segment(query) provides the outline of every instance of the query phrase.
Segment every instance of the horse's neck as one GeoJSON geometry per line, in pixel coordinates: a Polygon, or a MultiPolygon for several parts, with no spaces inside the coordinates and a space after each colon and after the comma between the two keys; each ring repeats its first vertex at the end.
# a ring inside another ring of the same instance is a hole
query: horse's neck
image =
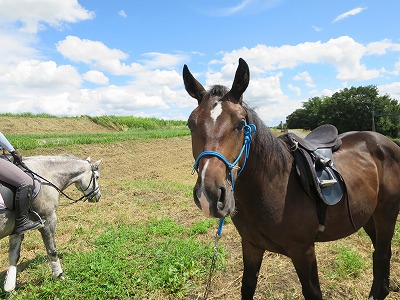
{"type": "Polygon", "coordinates": [[[257,130],[253,135],[253,139],[251,145],[250,157],[249,162],[251,162],[249,166],[250,174],[261,172],[271,179],[275,178],[278,176],[288,176],[293,162],[293,157],[285,144],[281,140],[274,136],[266,125],[260,120],[256,120],[257,124],[257,130]]]}
{"type": "Polygon", "coordinates": [[[59,157],[38,157],[36,160],[33,156],[32,159],[26,161],[28,167],[32,166],[34,172],[41,176],[55,185],[60,189],[63,190],[78,180],[82,174],[85,170],[85,167],[81,160],[77,160],[69,158],[59,157]]]}

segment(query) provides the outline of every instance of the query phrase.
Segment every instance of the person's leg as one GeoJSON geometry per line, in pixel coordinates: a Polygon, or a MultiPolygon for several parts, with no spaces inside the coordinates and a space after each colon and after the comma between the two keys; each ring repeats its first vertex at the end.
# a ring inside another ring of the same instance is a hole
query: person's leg
{"type": "Polygon", "coordinates": [[[28,218],[29,210],[32,200],[33,182],[32,178],[16,166],[10,162],[0,158],[0,181],[10,184],[16,187],[15,204],[15,225],[14,229],[13,234],[20,234],[28,230],[35,229],[42,225],[41,222],[33,221],[28,218]]]}

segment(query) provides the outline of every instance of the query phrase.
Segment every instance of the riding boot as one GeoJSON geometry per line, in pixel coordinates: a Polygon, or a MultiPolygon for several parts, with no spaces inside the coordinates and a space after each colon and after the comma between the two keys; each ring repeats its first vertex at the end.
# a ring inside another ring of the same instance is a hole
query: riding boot
{"type": "Polygon", "coordinates": [[[13,234],[20,234],[25,231],[35,229],[42,225],[42,223],[37,221],[33,221],[28,218],[29,210],[31,205],[32,191],[32,187],[30,186],[17,189],[15,197],[15,225],[14,229],[13,234]]]}

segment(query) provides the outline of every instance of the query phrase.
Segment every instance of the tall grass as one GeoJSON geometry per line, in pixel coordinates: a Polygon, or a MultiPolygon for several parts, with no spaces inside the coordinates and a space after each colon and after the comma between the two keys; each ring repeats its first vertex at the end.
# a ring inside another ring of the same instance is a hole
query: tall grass
{"type": "MultiPolygon", "coordinates": [[[[163,120],[152,118],[125,117],[111,116],[92,117],[84,116],[76,117],[78,120],[82,118],[88,119],[97,124],[104,127],[115,130],[114,132],[80,133],[76,132],[70,133],[27,134],[8,134],[7,137],[16,149],[28,150],[38,148],[44,148],[82,144],[106,143],[130,140],[144,140],[158,138],[164,138],[190,135],[185,121],[163,120]]],[[[36,115],[28,113],[18,115],[12,114],[1,114],[0,116],[25,117],[29,117],[33,118],[37,117],[56,118],[58,117],[45,114],[40,114],[36,115]]]]}
{"type": "Polygon", "coordinates": [[[14,113],[0,113],[0,117],[17,117],[34,118],[57,118],[57,116],[52,115],[45,113],[33,114],[29,112],[25,112],[23,113],[16,114],[14,113]]]}
{"type": "Polygon", "coordinates": [[[64,134],[60,133],[54,134],[8,134],[7,137],[14,147],[18,149],[28,150],[38,148],[46,148],[60,146],[65,146],[79,144],[86,144],[107,143],[131,140],[145,140],[157,138],[165,138],[183,136],[189,135],[189,130],[185,127],[166,129],[144,130],[137,129],[120,132],[85,133],[76,133],[64,134]]]}
{"type": "Polygon", "coordinates": [[[165,120],[153,118],[144,118],[128,116],[101,116],[99,117],[88,117],[91,121],[97,124],[108,128],[115,129],[125,130],[132,129],[138,129],[151,130],[163,128],[166,129],[176,127],[182,127],[186,125],[186,121],[170,120],[165,120]]]}

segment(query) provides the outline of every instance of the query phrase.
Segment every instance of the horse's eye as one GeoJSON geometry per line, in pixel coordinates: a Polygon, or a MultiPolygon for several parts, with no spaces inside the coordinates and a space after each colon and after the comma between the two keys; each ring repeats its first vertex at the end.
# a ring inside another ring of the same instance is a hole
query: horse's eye
{"type": "Polygon", "coordinates": [[[245,124],[245,120],[241,120],[238,124],[236,128],[238,131],[241,131],[243,128],[245,124]]]}

